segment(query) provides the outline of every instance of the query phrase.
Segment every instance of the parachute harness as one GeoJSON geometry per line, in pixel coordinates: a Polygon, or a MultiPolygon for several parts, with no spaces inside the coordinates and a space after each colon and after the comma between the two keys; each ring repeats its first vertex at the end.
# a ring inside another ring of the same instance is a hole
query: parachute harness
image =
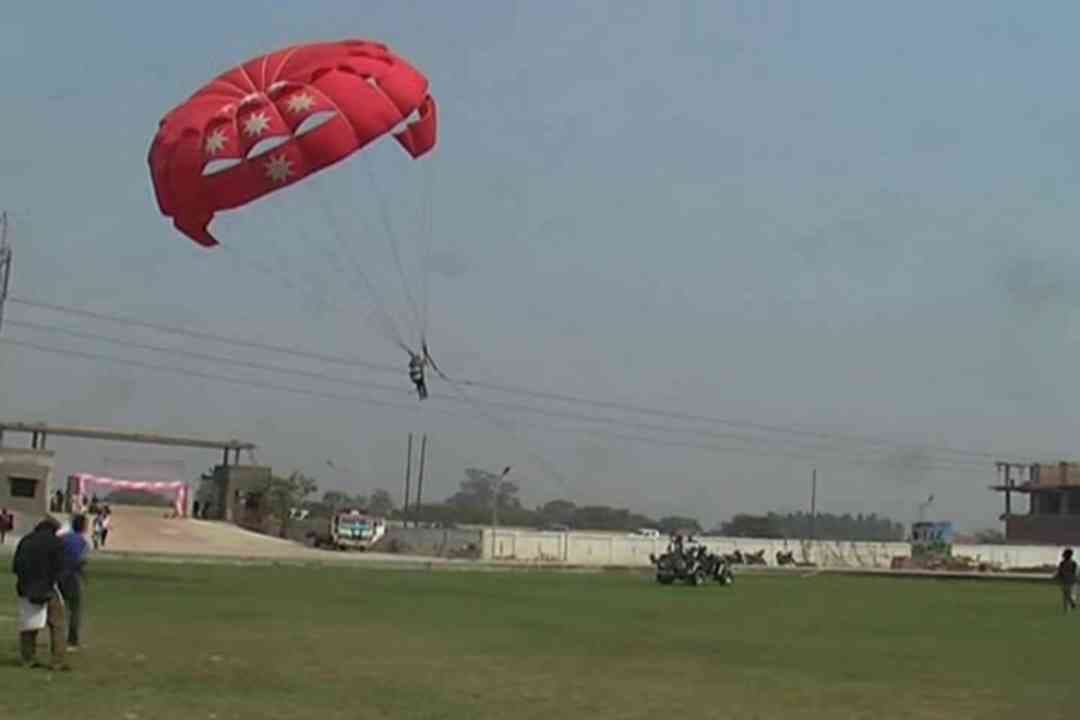
{"type": "Polygon", "coordinates": [[[445,381],[452,382],[436,365],[431,355],[426,341],[422,341],[420,354],[406,347],[405,348],[410,357],[409,366],[409,377],[416,387],[421,401],[429,396],[426,385],[425,368],[430,366],[439,377],[445,381]]]}

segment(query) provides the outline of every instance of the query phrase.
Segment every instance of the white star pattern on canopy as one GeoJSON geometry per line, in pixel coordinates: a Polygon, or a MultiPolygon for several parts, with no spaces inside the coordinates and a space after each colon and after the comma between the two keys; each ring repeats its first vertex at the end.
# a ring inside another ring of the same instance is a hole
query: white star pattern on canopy
{"type": "Polygon", "coordinates": [[[288,109],[291,113],[298,114],[309,110],[314,104],[314,99],[306,93],[300,93],[290,96],[286,102],[288,109]]]}
{"type": "Polygon", "coordinates": [[[263,111],[249,116],[245,122],[244,132],[250,137],[257,137],[267,130],[270,126],[270,120],[263,111]]]}
{"type": "Polygon", "coordinates": [[[269,162],[265,166],[269,178],[275,182],[279,182],[283,183],[293,174],[292,163],[285,155],[278,155],[270,158],[269,162]]]}
{"type": "Polygon", "coordinates": [[[223,128],[216,128],[206,139],[205,146],[205,150],[208,155],[214,155],[224,149],[227,142],[227,137],[223,128]]]}

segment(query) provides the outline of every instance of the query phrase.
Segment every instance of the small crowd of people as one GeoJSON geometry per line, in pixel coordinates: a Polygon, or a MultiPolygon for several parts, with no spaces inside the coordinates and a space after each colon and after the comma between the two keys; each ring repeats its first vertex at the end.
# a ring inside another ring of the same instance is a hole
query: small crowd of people
{"type": "Polygon", "coordinates": [[[20,660],[25,667],[39,668],[44,667],[57,671],[71,671],[66,654],[81,648],[81,634],[84,578],[90,544],[86,539],[87,519],[82,513],[71,517],[70,529],[62,533],[59,521],[47,515],[17,545],[12,569],[17,578],[19,650],[20,660]],[[51,654],[49,663],[40,662],[37,657],[37,640],[39,632],[48,628],[51,654]]]}
{"type": "Polygon", "coordinates": [[[84,496],[78,496],[72,497],[70,493],[57,490],[50,503],[50,512],[60,513],[65,512],[88,515],[92,517],[91,526],[91,539],[95,550],[105,546],[112,522],[112,512],[109,504],[101,502],[96,494],[88,498],[84,496]]]}

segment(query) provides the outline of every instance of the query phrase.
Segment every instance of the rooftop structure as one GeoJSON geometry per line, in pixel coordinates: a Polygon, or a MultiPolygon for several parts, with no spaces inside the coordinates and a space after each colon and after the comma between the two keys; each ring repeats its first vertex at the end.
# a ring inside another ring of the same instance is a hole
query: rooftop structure
{"type": "Polygon", "coordinates": [[[1006,539],[1008,543],[1067,545],[1080,544],[1080,462],[1062,461],[1055,464],[997,462],[998,482],[990,488],[1004,494],[1005,508],[1001,518],[1006,524],[1006,539]],[[1028,498],[1027,512],[1017,512],[1014,506],[1014,495],[1028,498]]]}
{"type": "Polygon", "coordinates": [[[234,462],[239,462],[239,453],[243,451],[254,452],[256,444],[233,439],[221,440],[172,435],[143,431],[122,431],[98,427],[55,425],[40,422],[0,421],[0,446],[2,446],[5,434],[16,433],[31,436],[31,449],[45,449],[48,436],[72,437],[139,444],[221,450],[224,454],[224,464],[229,465],[231,451],[234,455],[234,462]]]}

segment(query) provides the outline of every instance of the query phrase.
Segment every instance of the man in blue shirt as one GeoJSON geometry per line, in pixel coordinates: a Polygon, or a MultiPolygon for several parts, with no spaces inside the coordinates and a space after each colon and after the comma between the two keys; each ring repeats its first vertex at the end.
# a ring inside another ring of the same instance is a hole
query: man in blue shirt
{"type": "Polygon", "coordinates": [[[86,527],[86,516],[76,513],[71,520],[71,531],[63,535],[63,561],[59,584],[60,590],[67,608],[68,620],[67,647],[69,652],[77,652],[80,646],[80,630],[82,615],[82,587],[83,575],[89,544],[85,537],[86,527]]]}

